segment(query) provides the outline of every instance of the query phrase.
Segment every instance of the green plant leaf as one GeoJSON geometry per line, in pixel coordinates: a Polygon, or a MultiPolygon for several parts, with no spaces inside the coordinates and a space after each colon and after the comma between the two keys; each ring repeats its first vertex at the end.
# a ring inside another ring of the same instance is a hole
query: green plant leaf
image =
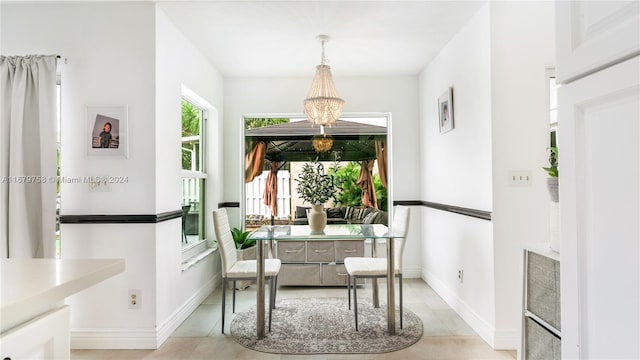
{"type": "Polygon", "coordinates": [[[243,231],[238,228],[232,228],[231,233],[233,238],[237,249],[245,249],[254,246],[257,242],[253,239],[248,239],[252,231],[243,231]]]}
{"type": "Polygon", "coordinates": [[[558,177],[559,173],[558,172],[558,148],[556,147],[548,147],[547,150],[549,151],[549,155],[548,159],[550,166],[548,167],[543,167],[543,169],[547,172],[550,177],[558,177]]]}

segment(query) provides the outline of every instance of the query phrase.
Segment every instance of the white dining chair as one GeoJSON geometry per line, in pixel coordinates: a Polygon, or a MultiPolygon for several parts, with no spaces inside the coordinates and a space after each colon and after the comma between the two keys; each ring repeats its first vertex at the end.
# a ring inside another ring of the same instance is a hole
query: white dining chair
{"type": "MultiPolygon", "coordinates": [[[[226,290],[228,281],[233,281],[233,289],[232,312],[235,313],[235,302],[236,280],[256,280],[257,276],[257,260],[248,260],[238,261],[235,244],[231,232],[226,209],[222,208],[213,211],[213,218],[215,233],[220,251],[222,263],[222,332],[224,335],[225,310],[226,290]]],[[[270,290],[269,293],[269,322],[268,327],[271,332],[272,311],[275,307],[277,285],[277,278],[282,262],[278,259],[265,259],[265,278],[269,279],[270,290]]]]}
{"type": "MultiPolygon", "coordinates": [[[[347,274],[347,284],[349,309],[351,305],[350,288],[353,287],[354,310],[355,316],[355,324],[356,332],[358,329],[357,294],[357,279],[362,278],[382,278],[387,276],[387,259],[374,257],[348,257],[343,260],[347,274]]],[[[391,229],[398,238],[394,238],[395,262],[395,274],[399,279],[399,298],[400,328],[402,329],[403,325],[402,318],[403,305],[402,264],[403,254],[405,246],[409,223],[410,213],[410,208],[404,206],[396,205],[394,209],[393,221],[391,229]]]]}

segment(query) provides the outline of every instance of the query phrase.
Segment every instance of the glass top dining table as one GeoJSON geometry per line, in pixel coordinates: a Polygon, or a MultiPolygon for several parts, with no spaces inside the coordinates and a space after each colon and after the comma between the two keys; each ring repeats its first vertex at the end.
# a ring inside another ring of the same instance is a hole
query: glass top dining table
{"type": "Polygon", "coordinates": [[[386,240],[387,256],[387,330],[390,336],[395,334],[395,288],[394,284],[395,278],[394,270],[395,268],[394,239],[405,237],[394,234],[393,230],[382,224],[332,224],[326,226],[322,232],[313,232],[308,225],[264,225],[252,233],[248,238],[256,240],[257,246],[257,324],[257,338],[262,339],[265,335],[265,291],[264,262],[265,256],[264,243],[276,241],[321,241],[334,240],[332,241],[371,239],[386,240]]]}

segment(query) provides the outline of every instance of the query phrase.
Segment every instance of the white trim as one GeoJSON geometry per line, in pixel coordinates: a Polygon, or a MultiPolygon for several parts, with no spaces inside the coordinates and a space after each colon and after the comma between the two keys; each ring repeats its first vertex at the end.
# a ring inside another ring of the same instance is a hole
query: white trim
{"type": "MultiPolygon", "coordinates": [[[[356,118],[360,119],[369,118],[374,119],[385,118],[387,131],[387,172],[388,176],[387,180],[388,184],[387,189],[387,201],[389,205],[389,218],[393,219],[393,161],[392,138],[392,112],[354,112],[352,113],[342,113],[339,119],[351,119],[356,118]]],[[[239,160],[241,164],[245,164],[245,119],[250,118],[289,118],[291,120],[307,119],[306,115],[299,113],[248,113],[241,116],[239,137],[238,141],[240,158],[239,160]]],[[[242,227],[245,223],[246,211],[244,200],[241,200],[239,210],[242,217],[242,227]]],[[[244,166],[239,166],[240,176],[244,185],[245,171],[244,166]]],[[[245,186],[240,186],[241,190],[240,199],[246,199],[245,186]]]]}
{"type": "Polygon", "coordinates": [[[155,329],[71,329],[71,349],[158,349],[169,337],[193,312],[215,289],[216,285],[221,282],[220,273],[214,276],[161,324],[155,329]]]}
{"type": "Polygon", "coordinates": [[[421,279],[422,277],[422,268],[420,267],[413,267],[409,268],[405,266],[402,271],[403,279],[416,279],[414,278],[421,279]]]}
{"type": "Polygon", "coordinates": [[[203,251],[198,253],[195,255],[190,257],[182,262],[182,270],[183,272],[189,269],[204,259],[208,256],[215,252],[216,248],[210,247],[212,248],[207,248],[203,251]]]}
{"type": "Polygon", "coordinates": [[[207,174],[203,172],[198,171],[182,170],[181,173],[181,177],[184,178],[192,178],[207,179],[207,174]]]}
{"type": "Polygon", "coordinates": [[[157,328],[157,333],[158,347],[167,340],[172,333],[187,319],[208,296],[213,292],[217,283],[215,277],[212,277],[207,283],[196,292],[179,308],[172,314],[161,324],[157,328]]]}
{"type": "Polygon", "coordinates": [[[434,275],[432,273],[425,271],[424,279],[428,284],[463,320],[489,345],[494,349],[507,349],[511,350],[518,349],[520,341],[520,332],[516,329],[496,330],[494,326],[476,313],[472,308],[459,298],[457,294],[450,289],[434,275]]]}
{"type": "Polygon", "coordinates": [[[137,329],[133,330],[123,329],[88,329],[78,330],[72,329],[70,333],[71,335],[71,349],[158,349],[155,329],[137,329]]]}
{"type": "Polygon", "coordinates": [[[206,110],[214,108],[211,104],[201,97],[196,93],[183,84],[181,86],[182,97],[186,100],[190,102],[200,108],[206,110]]]}

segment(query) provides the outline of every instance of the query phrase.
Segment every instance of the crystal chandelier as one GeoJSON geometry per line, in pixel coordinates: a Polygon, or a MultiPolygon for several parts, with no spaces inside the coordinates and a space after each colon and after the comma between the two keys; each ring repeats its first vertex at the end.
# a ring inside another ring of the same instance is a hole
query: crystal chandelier
{"type": "Polygon", "coordinates": [[[314,125],[320,125],[322,126],[335,124],[341,113],[342,108],[344,104],[344,100],[340,98],[334,84],[329,66],[325,64],[324,45],[330,38],[326,35],[320,35],[316,38],[322,43],[322,49],[321,64],[316,67],[316,73],[304,103],[304,111],[307,116],[309,121],[314,125]]]}

